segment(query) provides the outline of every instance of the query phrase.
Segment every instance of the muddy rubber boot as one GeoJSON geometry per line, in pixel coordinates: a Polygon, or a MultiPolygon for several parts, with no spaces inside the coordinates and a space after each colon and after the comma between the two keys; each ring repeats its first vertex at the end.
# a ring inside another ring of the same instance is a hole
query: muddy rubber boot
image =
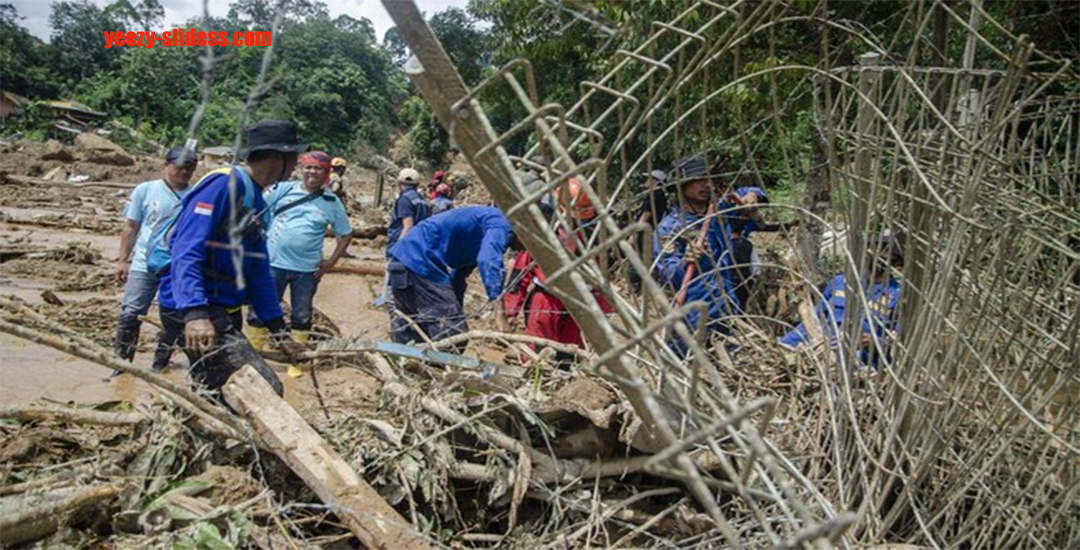
{"type": "Polygon", "coordinates": [[[264,351],[268,349],[269,329],[264,327],[257,327],[248,325],[243,328],[243,332],[250,342],[253,348],[259,351],[264,351]]]}
{"type": "MultiPolygon", "coordinates": [[[[122,323],[118,325],[113,345],[114,351],[117,357],[123,361],[133,362],[139,337],[140,329],[140,324],[122,323]]],[[[114,370],[104,381],[108,381],[122,374],[120,370],[114,370]]]]}
{"type": "Polygon", "coordinates": [[[172,355],[172,347],[162,342],[158,342],[155,352],[151,368],[152,372],[157,373],[161,373],[168,367],[170,359],[172,355]]]}
{"type": "MultiPolygon", "coordinates": [[[[294,330],[291,334],[293,340],[302,345],[307,345],[310,338],[310,332],[305,330],[294,330]]],[[[303,371],[295,365],[291,364],[288,366],[287,373],[289,377],[296,378],[303,376],[303,371]]]]}

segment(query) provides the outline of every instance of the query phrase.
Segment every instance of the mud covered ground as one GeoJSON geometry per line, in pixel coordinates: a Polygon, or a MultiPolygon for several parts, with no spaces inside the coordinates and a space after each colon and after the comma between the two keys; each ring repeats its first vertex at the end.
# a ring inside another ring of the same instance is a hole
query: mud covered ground
{"type": "MultiPolygon", "coordinates": [[[[676,541],[711,528],[702,514],[671,483],[641,472],[571,491],[575,481],[552,492],[527,490],[525,486],[542,487],[545,464],[560,463],[560,468],[585,467],[598,457],[637,468],[631,407],[614,385],[595,376],[558,367],[549,353],[535,354],[490,341],[472,341],[465,356],[518,365],[518,377],[483,377],[438,369],[406,360],[392,360],[394,385],[370,361],[329,358],[315,362],[318,376],[287,377],[285,364],[270,362],[284,383],[286,400],[389,503],[437,545],[480,548],[502,540],[509,547],[534,548],[552,528],[588,547],[605,540],[645,543],[639,533],[650,531],[676,541]],[[477,424],[506,431],[542,452],[533,458],[495,445],[474,429],[477,424]],[[616,503],[648,489],[664,496],[627,506],[617,517],[601,514],[592,502],[616,503]],[[664,521],[649,519],[666,509],[664,521]]],[[[0,406],[8,420],[0,420],[0,498],[0,515],[38,511],[74,501],[81,504],[58,519],[49,514],[26,519],[20,533],[45,545],[121,548],[194,547],[357,547],[358,541],[292,472],[271,454],[234,441],[224,441],[149,384],[126,373],[108,380],[110,369],[27,340],[0,333],[0,406]],[[126,424],[11,419],[38,407],[64,407],[126,424]]],[[[140,158],[134,166],[98,168],[42,160],[35,144],[6,145],[0,160],[0,290],[5,299],[107,350],[110,345],[123,289],[113,281],[123,206],[134,184],[160,176],[155,161],[140,158]],[[109,179],[105,186],[39,178],[57,168],[109,179]]],[[[389,316],[371,305],[384,283],[380,274],[331,273],[322,280],[316,299],[316,331],[337,338],[388,340],[389,316]]],[[[354,229],[386,224],[386,210],[373,207],[375,174],[352,168],[347,179],[354,229]]],[[[781,372],[783,358],[774,356],[744,364],[742,395],[753,398],[764,384],[805,392],[806,385],[781,372]]],[[[342,267],[376,265],[384,261],[384,238],[354,240],[342,267]]],[[[478,275],[474,274],[465,304],[473,331],[493,328],[478,275]]],[[[776,280],[769,283],[755,307],[764,312],[792,316],[794,297],[776,280]]],[[[158,328],[147,321],[134,363],[148,369],[158,328]]],[[[186,387],[186,360],[177,352],[164,378],[186,387]]],[[[466,204],[488,204],[487,190],[475,185],[458,196],[466,204]]],[[[779,254],[786,244],[765,238],[765,254],[779,254]]],[[[397,191],[388,185],[383,197],[392,198],[397,191]]],[[[613,284],[625,291],[622,277],[613,284]]]]}

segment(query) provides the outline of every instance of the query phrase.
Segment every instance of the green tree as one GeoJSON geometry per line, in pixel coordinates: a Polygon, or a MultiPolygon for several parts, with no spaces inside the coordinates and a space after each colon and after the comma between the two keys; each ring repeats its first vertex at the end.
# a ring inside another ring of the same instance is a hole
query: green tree
{"type": "Polygon", "coordinates": [[[112,32],[124,30],[124,24],[88,0],[68,0],[53,3],[50,18],[50,24],[52,28],[51,42],[54,58],[54,67],[58,74],[67,76],[64,88],[70,89],[83,79],[91,75],[110,71],[116,67],[121,52],[121,48],[104,48],[104,31],[112,32]]]}
{"type": "Polygon", "coordinates": [[[466,83],[471,86],[479,83],[482,77],[483,68],[490,62],[491,54],[487,44],[487,34],[478,28],[476,20],[465,11],[458,8],[450,8],[432,16],[429,21],[429,25],[440,41],[466,83]]]}
{"type": "Polygon", "coordinates": [[[126,23],[126,30],[146,30],[157,31],[160,27],[165,15],[164,9],[158,0],[138,0],[134,2],[130,0],[117,0],[104,9],[106,14],[126,23]]]}
{"type": "Polygon", "coordinates": [[[54,96],[57,91],[55,79],[49,65],[49,52],[47,46],[33,36],[19,24],[20,17],[16,8],[10,4],[0,4],[0,89],[33,98],[54,96]]]}
{"type": "Polygon", "coordinates": [[[320,17],[328,17],[328,10],[325,3],[315,0],[239,0],[229,6],[228,19],[236,22],[249,29],[271,29],[279,4],[283,12],[283,18],[286,23],[297,23],[320,17]]]}

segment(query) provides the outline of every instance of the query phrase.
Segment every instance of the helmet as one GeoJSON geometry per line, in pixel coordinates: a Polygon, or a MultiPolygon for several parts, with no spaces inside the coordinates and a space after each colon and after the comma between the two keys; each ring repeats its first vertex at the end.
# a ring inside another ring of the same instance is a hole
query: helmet
{"type": "Polygon", "coordinates": [[[440,183],[435,189],[435,194],[444,196],[447,198],[453,198],[453,192],[451,186],[445,183],[440,183]]]}
{"type": "Polygon", "coordinates": [[[595,210],[587,194],[583,191],[581,183],[575,178],[569,178],[568,182],[554,189],[554,197],[559,208],[573,216],[576,220],[583,221],[590,220],[594,218],[596,214],[595,210]]]}
{"type": "Polygon", "coordinates": [[[331,162],[332,167],[347,167],[347,162],[344,158],[336,157],[331,162]]]}
{"type": "Polygon", "coordinates": [[[439,182],[441,183],[446,175],[446,172],[442,171],[443,170],[439,170],[434,172],[433,177],[433,182],[439,182]]]}

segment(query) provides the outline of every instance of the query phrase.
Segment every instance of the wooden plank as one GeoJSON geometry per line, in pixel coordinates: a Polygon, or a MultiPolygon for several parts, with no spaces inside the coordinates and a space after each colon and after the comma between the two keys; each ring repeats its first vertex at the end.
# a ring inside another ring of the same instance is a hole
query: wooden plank
{"type": "Polygon", "coordinates": [[[260,442],[280,458],[328,505],[367,548],[382,549],[422,549],[431,548],[425,538],[392,507],[343,460],[293,408],[275,394],[267,382],[251,366],[246,366],[230,378],[222,390],[226,401],[248,421],[260,442]]]}

